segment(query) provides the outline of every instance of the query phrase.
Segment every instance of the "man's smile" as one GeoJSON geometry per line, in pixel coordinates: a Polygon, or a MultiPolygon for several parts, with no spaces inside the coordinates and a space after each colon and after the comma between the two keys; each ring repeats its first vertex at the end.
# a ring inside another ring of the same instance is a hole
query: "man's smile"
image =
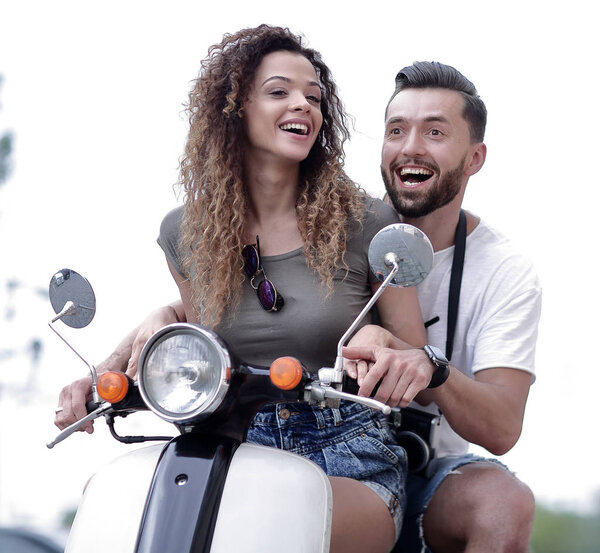
{"type": "Polygon", "coordinates": [[[424,182],[431,178],[435,174],[432,170],[422,167],[408,167],[404,166],[396,169],[396,174],[403,184],[407,186],[415,186],[424,182]]]}

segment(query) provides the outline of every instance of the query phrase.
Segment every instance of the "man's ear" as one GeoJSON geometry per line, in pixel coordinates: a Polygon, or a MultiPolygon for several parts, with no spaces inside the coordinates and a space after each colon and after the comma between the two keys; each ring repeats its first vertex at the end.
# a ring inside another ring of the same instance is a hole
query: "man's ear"
{"type": "Polygon", "coordinates": [[[465,174],[470,177],[479,171],[483,165],[485,161],[487,152],[487,146],[483,143],[477,143],[472,145],[471,149],[471,153],[469,161],[465,167],[465,174]]]}

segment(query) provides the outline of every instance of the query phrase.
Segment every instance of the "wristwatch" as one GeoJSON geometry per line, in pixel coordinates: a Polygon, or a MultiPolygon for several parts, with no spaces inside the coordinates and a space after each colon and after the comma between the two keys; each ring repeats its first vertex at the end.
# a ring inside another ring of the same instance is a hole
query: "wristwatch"
{"type": "Polygon", "coordinates": [[[428,388],[435,388],[443,384],[447,380],[450,371],[449,366],[449,361],[441,351],[439,348],[431,345],[425,345],[422,349],[428,356],[436,368],[435,369],[428,388]]]}

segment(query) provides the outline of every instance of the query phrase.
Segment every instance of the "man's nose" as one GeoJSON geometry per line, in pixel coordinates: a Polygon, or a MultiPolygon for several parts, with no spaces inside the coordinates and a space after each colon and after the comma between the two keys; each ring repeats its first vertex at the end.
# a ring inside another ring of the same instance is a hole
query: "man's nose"
{"type": "Polygon", "coordinates": [[[416,130],[411,130],[406,136],[406,137],[402,144],[402,153],[407,157],[415,157],[425,155],[426,152],[425,143],[420,133],[416,130]]]}

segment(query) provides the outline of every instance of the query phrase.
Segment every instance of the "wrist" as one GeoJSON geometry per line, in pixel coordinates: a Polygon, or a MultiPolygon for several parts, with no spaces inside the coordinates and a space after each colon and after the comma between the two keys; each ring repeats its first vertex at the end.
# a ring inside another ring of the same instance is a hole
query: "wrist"
{"type": "Polygon", "coordinates": [[[445,383],[448,378],[450,371],[449,362],[443,353],[436,346],[426,345],[421,349],[423,350],[434,367],[434,371],[428,386],[429,389],[436,388],[445,383]]]}

